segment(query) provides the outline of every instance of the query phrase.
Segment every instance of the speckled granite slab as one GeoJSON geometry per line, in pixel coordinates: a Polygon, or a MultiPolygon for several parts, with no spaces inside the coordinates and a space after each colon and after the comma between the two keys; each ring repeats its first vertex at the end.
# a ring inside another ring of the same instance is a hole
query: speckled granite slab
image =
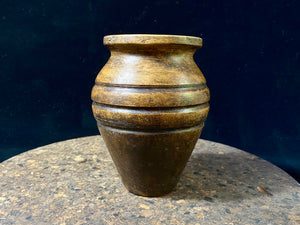
{"type": "Polygon", "coordinates": [[[102,139],[99,135],[56,143],[35,149],[14,157],[0,164],[0,224],[136,224],[248,224],[283,224],[287,225],[300,224],[300,186],[294,179],[277,167],[255,156],[231,147],[209,141],[199,140],[178,185],[174,191],[167,196],[156,198],[149,198],[137,196],[130,193],[123,187],[102,139]],[[256,187],[261,187],[273,195],[264,194],[262,189],[256,187]]]}

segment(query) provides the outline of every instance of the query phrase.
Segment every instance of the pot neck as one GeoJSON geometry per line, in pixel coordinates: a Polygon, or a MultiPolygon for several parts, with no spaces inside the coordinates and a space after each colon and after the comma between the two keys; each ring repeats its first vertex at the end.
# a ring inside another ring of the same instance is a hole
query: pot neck
{"type": "Polygon", "coordinates": [[[107,46],[110,50],[113,53],[117,53],[138,54],[147,55],[158,54],[194,54],[199,47],[198,46],[194,46],[170,44],[161,44],[145,45],[125,44],[115,44],[113,45],[107,45],[107,46]]]}
{"type": "Polygon", "coordinates": [[[112,52],[121,52],[133,54],[149,54],[160,53],[165,54],[188,53],[194,53],[198,48],[202,47],[202,39],[197,37],[190,36],[174,35],[164,35],[142,34],[129,34],[125,35],[113,35],[105,36],[103,42],[112,52]]]}

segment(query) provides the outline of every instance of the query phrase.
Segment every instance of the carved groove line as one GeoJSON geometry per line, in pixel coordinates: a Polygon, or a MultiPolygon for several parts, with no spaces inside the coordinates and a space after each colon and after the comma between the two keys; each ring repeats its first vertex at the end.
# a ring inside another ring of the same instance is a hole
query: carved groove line
{"type": "Polygon", "coordinates": [[[141,85],[123,84],[115,84],[99,82],[95,82],[95,85],[99,86],[108,87],[126,88],[141,89],[151,89],[149,90],[158,89],[197,89],[199,90],[207,88],[207,87],[206,83],[199,84],[195,84],[177,85],[141,85]]]}
{"type": "Polygon", "coordinates": [[[127,113],[139,113],[143,114],[148,113],[186,113],[196,111],[210,107],[208,102],[203,104],[197,105],[188,106],[172,107],[140,107],[120,106],[112,105],[102,104],[95,102],[93,102],[93,106],[94,106],[102,110],[115,111],[127,113]]]}
{"type": "Polygon", "coordinates": [[[204,127],[204,123],[201,123],[203,124],[192,127],[185,128],[179,129],[172,129],[154,130],[142,130],[124,129],[108,126],[106,126],[98,122],[97,123],[99,127],[100,127],[103,129],[114,132],[132,134],[145,134],[150,135],[169,134],[177,133],[190,132],[202,129],[204,127]]]}

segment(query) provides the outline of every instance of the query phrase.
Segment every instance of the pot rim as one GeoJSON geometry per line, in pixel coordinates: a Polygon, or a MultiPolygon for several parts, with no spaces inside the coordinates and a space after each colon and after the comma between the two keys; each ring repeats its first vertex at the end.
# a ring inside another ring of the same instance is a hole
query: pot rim
{"type": "Polygon", "coordinates": [[[178,35],[160,34],[118,34],[116,35],[110,35],[104,36],[103,41],[104,45],[126,44],[148,45],[159,44],[173,44],[188,45],[193,46],[202,47],[202,38],[197,37],[193,36],[178,35]]]}

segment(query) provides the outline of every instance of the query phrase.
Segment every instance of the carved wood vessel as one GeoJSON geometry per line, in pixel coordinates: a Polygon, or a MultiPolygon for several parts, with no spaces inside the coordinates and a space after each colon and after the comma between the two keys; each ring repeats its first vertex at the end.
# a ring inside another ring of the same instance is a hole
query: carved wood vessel
{"type": "Polygon", "coordinates": [[[210,98],[209,90],[206,85],[206,81],[202,73],[193,60],[193,56],[196,50],[202,46],[202,39],[196,37],[172,35],[112,35],[104,37],[104,44],[111,50],[111,56],[96,78],[95,85],[92,90],[92,107],[94,116],[97,121],[98,127],[118,171],[125,186],[130,192],[144,196],[159,196],[170,192],[176,185],[183,170],[200,135],[209,110],[208,102],[210,98]]]}

